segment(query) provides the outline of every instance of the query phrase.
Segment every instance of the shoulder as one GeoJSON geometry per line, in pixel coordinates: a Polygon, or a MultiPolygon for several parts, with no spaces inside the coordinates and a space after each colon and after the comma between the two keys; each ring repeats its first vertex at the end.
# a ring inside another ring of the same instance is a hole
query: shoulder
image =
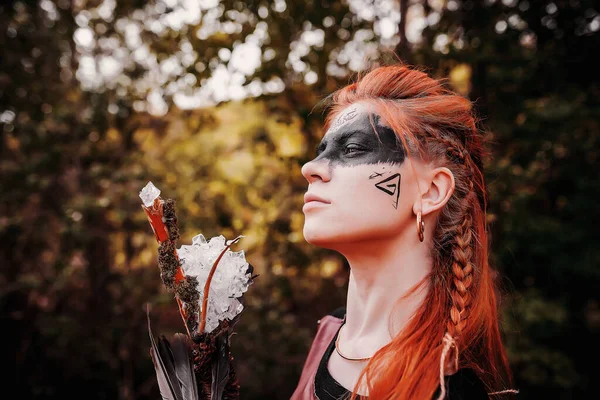
{"type": "Polygon", "coordinates": [[[319,326],[320,331],[324,325],[329,326],[335,326],[339,328],[344,321],[346,313],[346,306],[341,306],[329,312],[316,322],[319,326]]]}
{"type": "MultiPolygon", "coordinates": [[[[489,398],[484,384],[478,377],[473,369],[467,368],[463,368],[458,370],[455,374],[445,377],[445,383],[447,396],[446,399],[451,400],[488,400],[489,398]]],[[[433,398],[437,398],[441,392],[439,386],[433,398]]]]}
{"type": "Polygon", "coordinates": [[[329,315],[342,320],[343,319],[344,319],[346,312],[346,306],[341,306],[330,312],[326,315],[329,315]]]}

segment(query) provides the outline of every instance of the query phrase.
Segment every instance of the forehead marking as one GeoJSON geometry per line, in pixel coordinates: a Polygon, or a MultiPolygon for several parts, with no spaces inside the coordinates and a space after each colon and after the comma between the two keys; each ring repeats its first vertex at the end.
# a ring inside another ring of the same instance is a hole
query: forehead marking
{"type": "Polygon", "coordinates": [[[331,126],[328,132],[332,133],[336,131],[342,126],[353,119],[358,115],[358,111],[356,107],[355,107],[351,109],[347,112],[348,113],[343,114],[336,119],[331,126]]]}

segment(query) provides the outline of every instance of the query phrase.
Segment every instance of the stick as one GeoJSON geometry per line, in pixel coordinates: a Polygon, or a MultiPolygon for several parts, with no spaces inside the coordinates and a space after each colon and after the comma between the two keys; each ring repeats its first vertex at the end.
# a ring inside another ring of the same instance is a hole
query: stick
{"type": "MultiPolygon", "coordinates": [[[[166,226],[163,220],[163,205],[164,201],[159,197],[157,197],[151,207],[147,207],[142,204],[142,207],[146,214],[149,222],[153,230],[156,239],[159,244],[164,242],[170,240],[169,234],[166,226]]],[[[184,325],[189,336],[192,337],[187,324],[187,316],[183,306],[183,302],[175,295],[179,310],[179,311],[184,323],[184,325]]],[[[185,280],[185,274],[180,266],[176,268],[175,280],[176,285],[185,280]]],[[[176,250],[174,248],[174,254],[177,260],[179,260],[179,258],[176,250]]]]}

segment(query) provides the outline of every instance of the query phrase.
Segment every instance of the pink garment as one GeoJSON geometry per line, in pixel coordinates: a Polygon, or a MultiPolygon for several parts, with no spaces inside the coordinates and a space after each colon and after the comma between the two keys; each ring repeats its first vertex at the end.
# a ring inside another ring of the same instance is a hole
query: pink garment
{"type": "Polygon", "coordinates": [[[303,368],[298,385],[290,400],[316,400],[317,398],[315,394],[314,381],[319,364],[327,348],[338,330],[341,326],[343,319],[337,318],[331,315],[327,315],[319,321],[319,326],[303,368]]]}

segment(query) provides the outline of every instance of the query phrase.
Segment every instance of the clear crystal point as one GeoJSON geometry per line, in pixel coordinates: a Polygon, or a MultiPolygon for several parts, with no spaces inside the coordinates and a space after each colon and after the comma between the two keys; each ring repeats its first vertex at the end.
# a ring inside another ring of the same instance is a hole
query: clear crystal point
{"type": "Polygon", "coordinates": [[[156,188],[150,180],[147,185],[140,191],[139,196],[143,202],[146,207],[151,207],[155,199],[158,198],[161,192],[157,187],[156,188]]]}
{"type": "MultiPolygon", "coordinates": [[[[218,265],[213,276],[209,291],[205,331],[209,333],[219,325],[219,321],[226,319],[231,320],[244,309],[237,299],[245,293],[249,287],[251,274],[246,273],[249,264],[246,260],[244,251],[232,252],[229,248],[223,256],[218,265]]],[[[222,235],[215,236],[208,240],[200,233],[194,237],[191,245],[183,245],[177,250],[182,263],[182,267],[186,276],[195,276],[198,282],[197,289],[202,300],[203,290],[210,271],[219,254],[232,240],[228,240],[222,235]]],[[[238,240],[244,236],[240,236],[233,241],[238,240]]]]}

